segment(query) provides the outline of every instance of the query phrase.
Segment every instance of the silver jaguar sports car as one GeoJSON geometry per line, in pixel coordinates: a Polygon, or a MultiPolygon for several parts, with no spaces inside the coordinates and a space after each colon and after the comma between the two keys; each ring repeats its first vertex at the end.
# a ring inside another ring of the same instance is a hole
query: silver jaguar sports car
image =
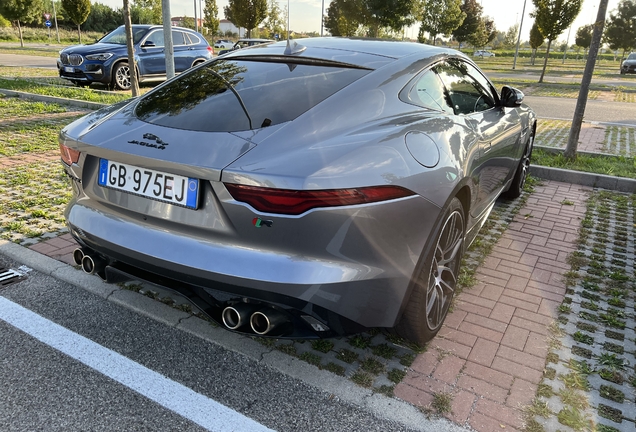
{"type": "Polygon", "coordinates": [[[108,281],[142,280],[179,291],[225,328],[246,334],[296,338],[323,338],[353,333],[372,327],[392,329],[409,340],[422,344],[434,336],[445,319],[457,282],[461,258],[500,195],[519,197],[526,178],[536,129],[536,115],[523,102],[523,93],[506,85],[498,92],[470,58],[454,50],[413,43],[332,38],[314,38],[291,43],[281,42],[238,50],[195,67],[138,98],[99,110],[66,126],[59,135],[62,160],[75,192],[65,214],[70,231],[79,244],[73,258],[87,273],[96,273],[108,281]]]}

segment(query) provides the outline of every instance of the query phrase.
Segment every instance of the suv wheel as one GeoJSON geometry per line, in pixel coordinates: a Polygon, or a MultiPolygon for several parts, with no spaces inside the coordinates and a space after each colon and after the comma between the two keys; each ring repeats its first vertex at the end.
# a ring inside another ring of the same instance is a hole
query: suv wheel
{"type": "Polygon", "coordinates": [[[120,62],[114,67],[112,81],[114,89],[129,90],[131,87],[131,81],[130,68],[128,62],[120,62]]]}

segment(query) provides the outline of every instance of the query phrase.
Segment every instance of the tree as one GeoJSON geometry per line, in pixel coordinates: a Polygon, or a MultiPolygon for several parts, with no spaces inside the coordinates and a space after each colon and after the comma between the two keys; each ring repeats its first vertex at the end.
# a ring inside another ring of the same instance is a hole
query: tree
{"type": "MultiPolygon", "coordinates": [[[[592,34],[594,25],[586,25],[579,28],[576,33],[575,42],[576,46],[584,49],[586,56],[587,54],[587,50],[590,46],[592,39],[592,34]]],[[[578,53],[577,56],[578,58],[578,53]]]]}
{"type": "Polygon", "coordinates": [[[506,31],[503,42],[503,44],[505,48],[511,48],[515,46],[517,41],[517,37],[519,32],[519,26],[520,25],[516,24],[512,26],[506,31]]]}
{"type": "Polygon", "coordinates": [[[545,39],[538,26],[536,20],[530,30],[530,38],[529,42],[532,49],[533,50],[531,62],[533,66],[534,65],[536,53],[537,49],[544,43],[545,39]]]}
{"type": "Polygon", "coordinates": [[[464,3],[461,7],[462,12],[466,15],[466,17],[460,26],[452,32],[453,36],[459,43],[460,50],[462,42],[470,42],[471,38],[475,39],[474,36],[476,33],[481,31],[485,33],[486,30],[481,16],[483,10],[480,4],[475,0],[464,0],[464,3]]]}
{"type": "Polygon", "coordinates": [[[604,36],[605,40],[609,45],[612,50],[623,49],[622,58],[626,52],[636,47],[636,2],[633,0],[622,0],[615,11],[610,14],[604,36]]]}
{"type": "Polygon", "coordinates": [[[269,0],[268,8],[268,12],[266,21],[264,22],[264,26],[268,33],[268,38],[273,39],[277,33],[279,36],[283,34],[286,23],[282,20],[282,10],[281,10],[277,0],[269,0]]]}
{"type": "Polygon", "coordinates": [[[531,15],[534,19],[544,37],[548,40],[544,64],[540,78],[539,83],[543,82],[551,45],[553,41],[567,29],[572,23],[580,12],[583,0],[533,0],[535,8],[531,15]]]}
{"type": "Polygon", "coordinates": [[[415,0],[363,0],[366,6],[368,19],[367,24],[369,28],[369,37],[380,37],[380,28],[388,28],[400,33],[404,27],[409,26],[416,20],[414,18],[415,0]]]}
{"type": "MultiPolygon", "coordinates": [[[[424,0],[423,5],[423,11],[421,15],[420,33],[423,37],[423,32],[428,32],[433,41],[433,45],[435,45],[438,34],[449,35],[460,26],[466,17],[466,15],[461,9],[461,0],[424,0]]],[[[419,35],[418,40],[422,42],[419,35]]]]}
{"type": "Polygon", "coordinates": [[[123,13],[121,9],[114,10],[110,7],[99,3],[93,3],[91,7],[91,11],[83,25],[84,31],[93,31],[103,33],[109,32],[123,23],[123,13]]]}
{"type": "Polygon", "coordinates": [[[216,1],[217,0],[205,0],[205,5],[203,13],[203,25],[207,28],[209,33],[215,35],[218,33],[219,29],[218,7],[216,1]]]}
{"type": "Polygon", "coordinates": [[[327,14],[325,18],[324,25],[325,29],[333,36],[355,36],[362,25],[363,27],[367,21],[366,12],[366,7],[363,0],[333,0],[327,9],[327,14]]]}
{"type": "Polygon", "coordinates": [[[585,111],[590,86],[597,56],[600,47],[608,2],[608,0],[601,0],[599,6],[592,37],[589,54],[581,82],[581,86],[575,109],[571,128],[564,154],[565,158],[572,160],[576,158],[579,137],[585,111]]]}
{"type": "Polygon", "coordinates": [[[131,8],[131,21],[141,24],[158,24],[162,23],[162,9],[161,0],[133,0],[131,8]]]}
{"type": "Polygon", "coordinates": [[[493,19],[487,16],[482,18],[482,19],[485,29],[487,35],[487,39],[486,44],[490,43],[495,39],[497,34],[497,30],[493,19]]]}
{"type": "Polygon", "coordinates": [[[225,17],[238,27],[244,27],[247,31],[247,37],[250,38],[252,29],[256,28],[267,16],[267,0],[229,0],[229,5],[224,8],[225,17]]]}
{"type": "Polygon", "coordinates": [[[0,14],[7,20],[16,22],[18,27],[21,47],[24,47],[22,31],[20,21],[25,22],[31,21],[41,13],[42,5],[40,0],[2,0],[0,3],[0,14]]]}
{"type": "Polygon", "coordinates": [[[79,43],[81,44],[81,34],[80,27],[86,20],[90,14],[91,6],[90,0],[62,0],[62,5],[68,16],[74,23],[77,27],[79,43]]]}

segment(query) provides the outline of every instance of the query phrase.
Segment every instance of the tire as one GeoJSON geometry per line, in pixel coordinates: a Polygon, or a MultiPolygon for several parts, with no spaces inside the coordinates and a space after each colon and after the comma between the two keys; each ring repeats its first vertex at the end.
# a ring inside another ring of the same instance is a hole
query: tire
{"type": "Polygon", "coordinates": [[[533,130],[526,144],[523,155],[519,162],[519,164],[511,184],[508,190],[501,195],[508,199],[514,199],[519,197],[523,191],[524,186],[528,175],[533,148],[535,132],[533,130]]]}
{"type": "Polygon", "coordinates": [[[114,89],[125,90],[130,90],[131,86],[131,81],[130,68],[128,62],[118,62],[114,68],[112,74],[112,78],[111,82],[114,89]]]}
{"type": "Polygon", "coordinates": [[[422,346],[436,335],[445,320],[456,288],[460,265],[464,250],[464,239],[466,231],[463,206],[458,198],[453,198],[446,209],[440,226],[435,234],[431,249],[424,252],[424,260],[420,263],[421,268],[413,275],[413,291],[399,323],[394,329],[398,335],[422,346]]]}

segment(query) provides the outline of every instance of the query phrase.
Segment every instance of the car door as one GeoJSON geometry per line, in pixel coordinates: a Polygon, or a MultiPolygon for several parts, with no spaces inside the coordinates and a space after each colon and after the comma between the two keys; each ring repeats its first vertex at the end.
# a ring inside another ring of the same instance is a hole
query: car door
{"type": "Polygon", "coordinates": [[[139,65],[138,65],[140,72],[143,76],[165,74],[164,34],[162,29],[156,29],[148,34],[141,42],[139,53],[139,65]]]}
{"type": "Polygon", "coordinates": [[[175,72],[179,73],[184,71],[190,67],[194,59],[192,55],[192,47],[190,44],[189,46],[190,40],[182,31],[176,30],[172,30],[172,36],[175,68],[175,72]]]}
{"type": "Polygon", "coordinates": [[[474,182],[478,185],[478,195],[477,204],[473,209],[473,216],[477,217],[491,206],[511,177],[517,162],[516,153],[516,146],[521,130],[518,114],[515,110],[501,107],[490,83],[478,70],[467,62],[457,59],[452,59],[436,67],[436,71],[447,89],[455,114],[465,117],[466,122],[474,131],[478,138],[479,156],[471,174],[474,182]]]}

